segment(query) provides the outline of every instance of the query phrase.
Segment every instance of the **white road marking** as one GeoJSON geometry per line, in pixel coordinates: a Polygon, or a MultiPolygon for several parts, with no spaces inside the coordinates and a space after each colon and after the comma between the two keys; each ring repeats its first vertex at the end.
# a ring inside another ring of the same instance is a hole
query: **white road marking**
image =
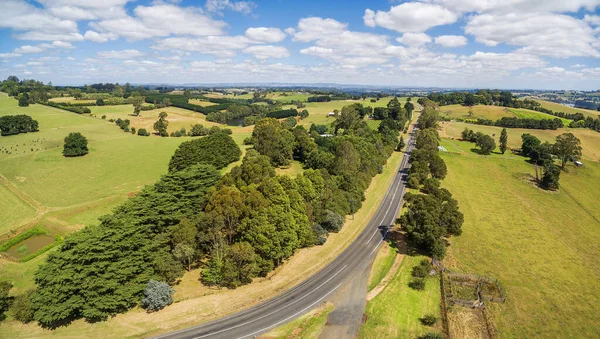
{"type": "Polygon", "coordinates": [[[200,336],[193,338],[198,339],[203,338],[214,335],[234,329],[239,327],[244,326],[276,313],[298,302],[313,293],[331,280],[347,267],[347,264],[343,267],[328,279],[320,285],[311,291],[300,298],[275,311],[266,314],[254,319],[241,324],[236,325],[232,327],[200,336]]]}
{"type": "Polygon", "coordinates": [[[341,283],[334,288],[321,298],[312,304],[291,316],[272,325],[268,327],[264,328],[260,330],[239,338],[238,339],[246,338],[262,332],[275,327],[299,315],[315,305],[320,302],[342,285],[341,283]]]}

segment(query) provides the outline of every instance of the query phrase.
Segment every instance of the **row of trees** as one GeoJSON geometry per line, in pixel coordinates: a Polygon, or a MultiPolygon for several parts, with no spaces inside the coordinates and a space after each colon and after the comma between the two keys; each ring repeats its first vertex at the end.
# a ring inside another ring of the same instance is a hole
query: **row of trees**
{"type": "Polygon", "coordinates": [[[501,127],[512,128],[535,129],[550,130],[554,130],[564,127],[563,121],[559,118],[549,119],[535,119],[527,118],[507,117],[503,117],[500,119],[495,121],[488,119],[483,118],[475,119],[468,119],[464,120],[465,122],[480,125],[501,127]]]}
{"type": "Polygon", "coordinates": [[[411,164],[407,181],[410,187],[421,190],[421,194],[407,193],[405,197],[406,205],[406,212],[399,219],[401,227],[407,232],[408,238],[411,242],[431,256],[440,259],[444,257],[446,250],[446,244],[443,238],[453,235],[460,235],[462,231],[462,226],[464,219],[463,214],[459,211],[457,202],[449,191],[440,187],[440,180],[445,178],[447,171],[445,163],[438,154],[439,138],[437,131],[439,117],[434,107],[426,105],[418,121],[419,129],[416,134],[415,149],[408,160],[411,164]]]}
{"type": "Polygon", "coordinates": [[[0,117],[0,135],[4,136],[20,134],[21,133],[36,132],[40,129],[37,121],[26,115],[8,115],[0,117]]]}
{"type": "MultiPolygon", "coordinates": [[[[465,141],[474,142],[480,150],[480,154],[489,155],[496,147],[496,142],[492,137],[481,132],[475,132],[467,128],[461,133],[461,138],[465,141]]],[[[501,130],[500,141],[500,150],[503,155],[508,147],[508,134],[506,128],[501,130]]]]}

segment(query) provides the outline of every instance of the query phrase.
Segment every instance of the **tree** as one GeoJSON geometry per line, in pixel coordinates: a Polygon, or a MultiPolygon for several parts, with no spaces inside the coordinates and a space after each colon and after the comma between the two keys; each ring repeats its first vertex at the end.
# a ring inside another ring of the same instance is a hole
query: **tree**
{"type": "Polygon", "coordinates": [[[285,166],[289,164],[293,157],[293,153],[295,146],[295,138],[292,132],[284,128],[276,119],[270,118],[266,118],[256,123],[252,135],[254,142],[254,148],[261,154],[268,156],[274,166],[285,166]]]}
{"type": "Polygon", "coordinates": [[[501,132],[500,139],[500,150],[503,155],[507,149],[508,136],[506,128],[503,128],[501,132]]]}
{"type": "Polygon", "coordinates": [[[6,281],[0,281],[0,321],[5,319],[5,312],[9,310],[10,303],[11,297],[10,299],[9,293],[13,286],[12,284],[6,281]]]}
{"type": "Polygon", "coordinates": [[[524,156],[529,157],[532,151],[541,144],[541,141],[536,137],[530,134],[526,133],[521,136],[522,140],[522,145],[521,152],[524,156]]]}
{"type": "Polygon", "coordinates": [[[166,112],[160,112],[159,115],[159,119],[154,123],[153,128],[161,137],[167,137],[168,135],[167,129],[169,124],[169,123],[166,119],[168,115],[166,112]]]}
{"type": "Polygon", "coordinates": [[[191,246],[185,243],[180,243],[175,246],[175,247],[173,251],[173,255],[185,265],[186,265],[188,271],[192,270],[191,269],[191,265],[193,261],[195,254],[195,249],[191,246]]]}
{"type": "Polygon", "coordinates": [[[307,118],[309,116],[309,112],[305,109],[303,109],[300,114],[300,118],[303,120],[307,118]]]}
{"type": "Polygon", "coordinates": [[[88,153],[88,146],[87,148],[88,143],[87,139],[79,132],[74,132],[76,133],[71,133],[64,139],[63,156],[67,157],[71,157],[82,156],[88,153]]]}
{"type": "Polygon", "coordinates": [[[29,106],[29,95],[28,97],[27,93],[24,93],[19,97],[18,101],[18,105],[21,107],[25,107],[29,106]]]}
{"type": "Polygon", "coordinates": [[[547,161],[543,167],[543,173],[542,178],[540,182],[540,186],[545,189],[550,190],[557,190],[559,187],[560,172],[561,172],[559,167],[555,165],[552,161],[547,161]]]}
{"type": "Polygon", "coordinates": [[[396,151],[402,151],[402,150],[406,145],[403,137],[401,135],[400,140],[396,149],[396,151]]]}
{"type": "Polygon", "coordinates": [[[28,323],[34,320],[34,312],[32,308],[31,295],[36,291],[33,289],[31,289],[22,294],[16,297],[15,298],[11,307],[11,311],[14,318],[23,323],[28,323]]]}
{"type": "Polygon", "coordinates": [[[480,148],[480,152],[484,155],[488,155],[496,148],[496,144],[493,138],[488,135],[484,135],[483,137],[478,138],[477,143],[476,141],[476,146],[480,148]]]}
{"type": "Polygon", "coordinates": [[[96,101],[96,106],[104,106],[105,104],[104,100],[102,98],[98,98],[96,101]]]}
{"type": "Polygon", "coordinates": [[[467,94],[464,101],[464,105],[469,107],[473,106],[477,104],[477,100],[475,96],[471,93],[467,94]]]}
{"type": "Polygon", "coordinates": [[[404,106],[405,109],[407,113],[407,118],[410,120],[412,120],[412,113],[414,110],[414,104],[411,103],[408,99],[404,106]]]}
{"type": "Polygon", "coordinates": [[[582,149],[580,140],[575,136],[571,133],[564,133],[556,137],[556,142],[553,148],[553,152],[561,161],[561,166],[564,170],[566,163],[570,160],[579,160],[582,154],[582,149]]]}
{"type": "Polygon", "coordinates": [[[341,113],[333,123],[334,127],[334,134],[338,134],[337,133],[339,129],[343,129],[345,135],[351,132],[361,119],[360,118],[357,110],[355,106],[351,105],[343,107],[341,113]]]}
{"type": "Polygon", "coordinates": [[[324,216],[323,222],[321,224],[322,227],[330,232],[332,232],[336,233],[340,231],[342,227],[344,222],[344,218],[340,215],[336,213],[329,210],[326,210],[324,216]]]}
{"type": "Polygon", "coordinates": [[[129,98],[129,102],[133,105],[134,109],[133,115],[138,116],[140,115],[142,105],[145,99],[144,97],[137,95],[136,96],[132,96],[129,98]]]}
{"type": "Polygon", "coordinates": [[[142,307],[146,309],[150,312],[156,311],[160,310],[169,305],[172,304],[173,300],[172,295],[174,291],[168,284],[150,279],[144,291],[145,298],[142,301],[142,307]]]}
{"type": "Polygon", "coordinates": [[[175,246],[179,244],[186,244],[194,247],[196,243],[196,237],[198,231],[195,224],[190,221],[188,217],[185,217],[174,227],[172,235],[172,241],[175,246]]]}

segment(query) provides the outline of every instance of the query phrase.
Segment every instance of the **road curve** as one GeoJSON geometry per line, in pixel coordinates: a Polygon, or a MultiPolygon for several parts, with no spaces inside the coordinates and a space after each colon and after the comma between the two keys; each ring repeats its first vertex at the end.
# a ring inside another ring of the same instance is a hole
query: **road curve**
{"type": "Polygon", "coordinates": [[[392,183],[388,189],[385,196],[372,219],[354,242],[327,266],[317,273],[295,287],[278,296],[258,305],[229,316],[210,322],[155,337],[162,339],[188,338],[201,339],[214,339],[253,338],[293,319],[307,312],[323,302],[345,282],[354,277],[355,272],[366,272],[362,268],[369,264],[383,240],[390,226],[393,225],[405,192],[405,178],[409,155],[413,148],[415,128],[411,133],[402,160],[392,183]]]}

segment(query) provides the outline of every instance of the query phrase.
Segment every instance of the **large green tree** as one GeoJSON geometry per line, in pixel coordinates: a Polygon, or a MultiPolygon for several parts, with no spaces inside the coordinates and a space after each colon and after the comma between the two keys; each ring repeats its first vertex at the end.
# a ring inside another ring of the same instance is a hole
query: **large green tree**
{"type": "Polygon", "coordinates": [[[223,168],[232,162],[239,160],[241,155],[241,151],[231,136],[223,132],[218,132],[205,137],[181,143],[169,162],[169,171],[173,172],[182,170],[193,165],[203,163],[212,165],[219,169],[223,168]]]}
{"type": "Polygon", "coordinates": [[[78,132],[74,132],[76,133],[71,133],[64,139],[63,154],[66,157],[70,157],[83,156],[89,152],[88,147],[88,143],[87,138],[78,132]]]}
{"type": "Polygon", "coordinates": [[[274,166],[287,166],[291,161],[293,156],[295,145],[295,138],[293,133],[282,126],[280,122],[273,118],[266,118],[256,123],[252,135],[254,142],[254,148],[261,154],[268,156],[274,166]]]}
{"type": "Polygon", "coordinates": [[[566,163],[570,160],[574,161],[580,159],[582,152],[581,142],[576,136],[571,133],[564,133],[556,137],[556,142],[553,148],[553,153],[561,160],[561,166],[564,170],[566,163]]]}
{"type": "Polygon", "coordinates": [[[485,135],[483,136],[478,138],[476,144],[480,149],[480,153],[484,155],[489,155],[496,148],[496,144],[494,139],[490,136],[489,135],[485,135]]]}

